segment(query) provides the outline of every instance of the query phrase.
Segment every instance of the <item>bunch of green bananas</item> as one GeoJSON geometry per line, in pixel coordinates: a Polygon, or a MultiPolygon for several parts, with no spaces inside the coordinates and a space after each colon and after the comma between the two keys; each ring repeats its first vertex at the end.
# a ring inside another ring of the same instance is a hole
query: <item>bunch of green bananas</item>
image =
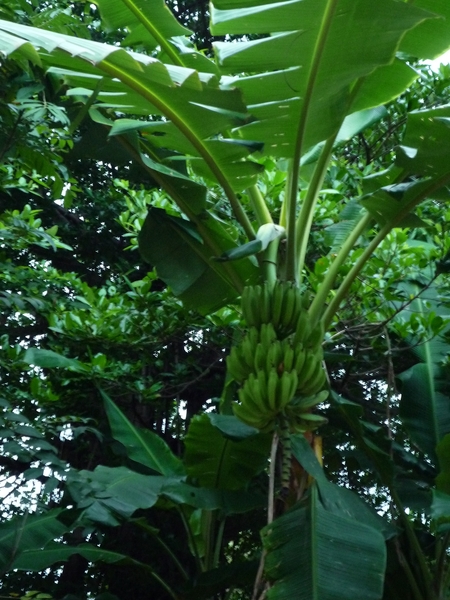
{"type": "Polygon", "coordinates": [[[300,314],[308,309],[309,299],[307,294],[301,294],[299,289],[292,282],[278,281],[272,286],[266,282],[262,285],[248,286],[243,290],[241,304],[244,318],[248,326],[260,328],[262,324],[272,324],[277,334],[281,337],[287,336],[295,331],[300,314]]]}
{"type": "Polygon", "coordinates": [[[321,324],[311,328],[307,308],[308,298],[301,294],[299,289],[289,282],[277,281],[271,289],[268,284],[245,287],[242,297],[242,308],[244,317],[249,327],[246,334],[238,345],[232,348],[227,360],[228,374],[241,385],[238,391],[239,403],[234,404],[233,409],[236,416],[244,422],[263,431],[269,431],[275,427],[280,416],[287,422],[293,431],[305,431],[316,428],[325,419],[311,413],[312,408],[326,399],[328,392],[321,391],[326,381],[326,375],[323,365],[322,345],[324,330],[321,324]]]}

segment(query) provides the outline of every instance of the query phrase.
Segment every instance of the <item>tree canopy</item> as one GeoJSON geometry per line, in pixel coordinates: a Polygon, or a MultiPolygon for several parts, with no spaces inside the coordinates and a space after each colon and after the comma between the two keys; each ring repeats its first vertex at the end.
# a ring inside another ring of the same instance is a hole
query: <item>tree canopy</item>
{"type": "Polygon", "coordinates": [[[270,4],[253,0],[216,0],[210,5],[150,0],[98,0],[94,3],[18,1],[0,3],[0,234],[2,267],[0,273],[1,479],[0,566],[3,597],[117,600],[128,598],[194,599],[439,600],[449,597],[450,447],[449,330],[449,127],[450,66],[432,70],[426,61],[441,55],[450,45],[450,9],[444,1],[284,0],[270,4]]]}

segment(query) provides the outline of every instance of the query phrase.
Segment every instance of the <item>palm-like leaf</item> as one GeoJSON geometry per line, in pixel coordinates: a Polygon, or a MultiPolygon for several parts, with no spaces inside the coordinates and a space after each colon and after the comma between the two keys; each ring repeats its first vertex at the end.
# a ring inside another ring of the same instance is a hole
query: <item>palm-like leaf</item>
{"type": "Polygon", "coordinates": [[[266,597],[273,600],[358,600],[362,598],[376,600],[382,595],[386,557],[383,536],[372,527],[326,510],[320,501],[316,486],[314,483],[309,494],[303,502],[268,526],[263,530],[263,540],[266,551],[266,575],[273,585],[266,597]]]}
{"type": "Polygon", "coordinates": [[[386,0],[376,4],[364,0],[320,1],[307,1],[290,0],[256,6],[252,0],[233,3],[218,0],[212,13],[212,31],[216,34],[233,33],[276,34],[265,38],[233,44],[217,43],[216,48],[221,68],[227,73],[257,72],[255,76],[233,79],[232,84],[241,87],[250,111],[257,121],[239,128],[240,135],[246,139],[265,140],[265,151],[273,155],[298,157],[314,144],[336,134],[344,118],[348,113],[380,104],[391,98],[394,90],[385,83],[391,81],[392,71],[406,82],[411,80],[406,67],[393,60],[401,40],[406,31],[433,15],[413,6],[386,0]],[[377,81],[376,89],[371,82],[372,75],[377,81]],[[342,41],[351,39],[351,44],[342,41]]]}
{"type": "Polygon", "coordinates": [[[106,393],[102,391],[105,408],[114,438],[125,446],[129,458],[165,476],[180,476],[184,475],[184,469],[182,463],[172,452],[164,440],[150,430],[136,428],[109,397],[106,393]]]}

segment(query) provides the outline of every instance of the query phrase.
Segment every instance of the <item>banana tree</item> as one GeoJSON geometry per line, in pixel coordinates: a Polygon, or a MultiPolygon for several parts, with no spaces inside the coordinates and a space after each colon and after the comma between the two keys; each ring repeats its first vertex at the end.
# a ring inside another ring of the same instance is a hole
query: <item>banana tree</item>
{"type": "MultiPolygon", "coordinates": [[[[443,2],[419,0],[413,3],[389,0],[286,0],[270,3],[247,0],[218,0],[211,4],[211,33],[216,36],[238,36],[235,41],[214,43],[215,59],[210,59],[191,45],[186,31],[162,2],[147,0],[97,0],[105,28],[127,32],[121,48],[0,20],[0,51],[11,58],[24,59],[45,69],[53,85],[72,100],[73,131],[89,116],[98,126],[99,137],[89,140],[94,154],[106,143],[120,143],[126,157],[138,164],[171,199],[175,208],[170,213],[150,206],[139,240],[141,253],[185,304],[207,315],[240,298],[246,333],[230,354],[221,411],[273,438],[270,465],[269,523],[262,533],[264,551],[253,597],[339,599],[395,597],[385,590],[386,544],[396,533],[354,495],[327,482],[321,467],[320,439],[315,433],[324,419],[312,410],[327,398],[322,344],[326,331],[332,328],[338,309],[374,252],[394,228],[415,226],[414,209],[425,199],[447,200],[449,179],[450,108],[411,112],[393,166],[361,183],[362,192],[352,219],[339,223],[342,243],[333,255],[320,285],[310,288],[305,261],[317,203],[335,148],[384,116],[383,105],[397,97],[418,77],[413,62],[437,57],[450,45],[450,6],[443,2]],[[266,161],[271,159],[286,173],[281,205],[273,211],[260,183],[266,161]],[[231,217],[225,222],[215,210],[214,197],[218,188],[231,217]],[[358,260],[341,276],[346,260],[363,239],[358,260]],[[282,456],[282,467],[276,480],[277,453],[282,456]]],[[[442,597],[446,578],[435,579],[397,492],[388,454],[373,443],[353,404],[335,395],[330,400],[382,477],[400,516],[411,559],[394,546],[410,597],[430,600],[442,597]]],[[[445,464],[447,424],[435,428],[430,459],[445,464]]],[[[449,512],[444,481],[434,506],[434,517],[444,521],[449,512]]],[[[192,445],[185,458],[196,476],[192,445]]],[[[405,416],[417,427],[417,416],[405,407],[405,416]]],[[[445,543],[438,556],[445,563],[445,543]]],[[[214,533],[210,510],[208,532],[214,533]]],[[[196,434],[188,434],[187,447],[196,434]]]]}

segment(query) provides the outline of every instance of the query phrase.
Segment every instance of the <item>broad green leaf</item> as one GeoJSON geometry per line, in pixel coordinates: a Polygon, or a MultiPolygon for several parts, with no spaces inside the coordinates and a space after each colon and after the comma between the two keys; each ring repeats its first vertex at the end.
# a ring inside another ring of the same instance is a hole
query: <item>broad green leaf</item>
{"type": "Polygon", "coordinates": [[[71,359],[50,350],[35,348],[30,348],[26,350],[23,360],[28,364],[45,368],[55,368],[53,367],[69,369],[76,372],[85,373],[90,371],[89,367],[80,361],[75,359],[71,359]]]}
{"type": "MultiPolygon", "coordinates": [[[[257,72],[255,76],[234,79],[233,83],[242,89],[250,112],[256,121],[238,128],[239,134],[245,139],[264,140],[266,152],[278,156],[292,156],[299,146],[305,151],[315,144],[335,134],[348,113],[381,104],[379,92],[376,102],[368,96],[369,88],[364,89],[365,103],[358,102],[358,83],[381,67],[389,67],[394,60],[398,45],[405,32],[433,15],[410,4],[385,0],[375,4],[362,0],[346,0],[330,3],[326,0],[290,0],[256,6],[253,0],[230,4],[226,1],[217,0],[212,9],[212,30],[214,34],[268,34],[268,27],[273,36],[231,44],[216,42],[215,47],[221,69],[227,73],[257,72]],[[352,39],[351,44],[341,42],[352,39]],[[269,72],[262,76],[258,74],[265,71],[269,72]]],[[[391,82],[392,76],[388,68],[386,75],[391,82]]]]}
{"type": "Polygon", "coordinates": [[[170,153],[163,148],[152,146],[147,142],[141,148],[134,121],[126,119],[119,119],[113,122],[105,117],[99,110],[92,108],[89,113],[94,123],[86,134],[75,145],[74,149],[71,153],[72,157],[86,156],[107,162],[111,161],[115,164],[124,165],[129,165],[131,158],[132,162],[129,168],[129,178],[143,183],[151,175],[151,180],[146,182],[149,187],[160,185],[184,211],[199,214],[203,212],[206,206],[206,187],[188,177],[185,162],[170,160],[170,153]],[[119,143],[111,143],[107,136],[109,131],[110,136],[115,129],[119,143]],[[121,129],[119,125],[132,122],[134,126],[125,126],[121,129]]]}
{"type": "Polygon", "coordinates": [[[212,415],[205,414],[194,417],[191,422],[185,440],[185,446],[186,450],[184,460],[188,475],[195,478],[201,486],[223,490],[237,490],[245,487],[251,479],[266,467],[270,446],[270,436],[259,434],[238,441],[225,436],[214,423],[212,415]]]}
{"type": "Polygon", "coordinates": [[[415,182],[387,186],[378,190],[372,194],[363,198],[361,204],[373,217],[380,225],[391,224],[392,226],[405,227],[423,227],[427,225],[416,214],[411,214],[412,207],[416,204],[415,200],[423,191],[428,189],[430,185],[428,181],[415,182]]]}
{"type": "Polygon", "coordinates": [[[443,370],[429,359],[424,362],[415,365],[400,375],[402,396],[400,407],[400,413],[402,420],[412,439],[422,451],[426,453],[435,463],[436,459],[436,446],[445,434],[450,433],[450,399],[446,382],[446,376],[443,370]]]}
{"type": "Polygon", "coordinates": [[[83,517],[86,519],[111,525],[119,524],[117,517],[128,518],[138,509],[150,508],[156,503],[161,492],[161,488],[166,478],[159,476],[149,476],[134,472],[127,468],[121,467],[112,468],[99,465],[94,471],[83,470],[70,476],[68,483],[68,489],[75,502],[79,503],[79,508],[83,508],[83,517]]]}
{"type": "Polygon", "coordinates": [[[211,489],[204,487],[196,487],[180,482],[167,482],[162,489],[162,495],[166,498],[177,504],[183,504],[208,511],[219,510],[225,515],[240,514],[256,509],[264,508],[266,504],[266,498],[264,494],[231,489],[211,489]]]}
{"type": "Polygon", "coordinates": [[[268,600],[362,600],[378,600],[382,597],[386,556],[385,544],[382,535],[370,526],[326,510],[320,501],[316,485],[313,484],[308,495],[302,502],[267,526],[262,531],[263,544],[266,551],[265,572],[268,579],[273,584],[267,594],[268,600]]]}
{"type": "Polygon", "coordinates": [[[102,19],[108,31],[114,31],[124,28],[130,32],[124,41],[124,45],[144,44],[148,50],[152,50],[160,43],[165,45],[167,39],[177,36],[192,35],[188,29],[180,25],[163,1],[135,0],[124,2],[120,0],[97,0],[96,3],[99,7],[102,19]]]}
{"type": "MultiPolygon", "coordinates": [[[[437,178],[448,177],[450,172],[450,166],[446,156],[450,150],[450,107],[446,106],[435,109],[411,112],[407,118],[407,126],[401,145],[398,150],[396,161],[396,165],[404,169],[407,174],[433,177],[437,178]]],[[[444,178],[442,185],[448,180],[444,178]]],[[[433,192],[440,188],[434,187],[433,192]]]]}
{"type": "Polygon", "coordinates": [[[10,566],[20,555],[25,550],[40,550],[50,541],[63,535],[69,528],[58,519],[63,509],[55,509],[43,514],[25,514],[4,522],[0,524],[0,565],[5,566],[10,566]]]}
{"type": "Polygon", "coordinates": [[[339,216],[339,220],[335,223],[329,226],[324,229],[325,242],[330,246],[330,252],[334,253],[340,249],[346,240],[362,217],[363,211],[360,204],[357,200],[351,200],[344,207],[339,216]]]}
{"type": "Polygon", "coordinates": [[[209,417],[211,424],[222,432],[225,436],[236,440],[236,441],[255,436],[259,431],[253,427],[247,425],[238,419],[233,415],[229,415],[214,413],[209,413],[209,417]]]}
{"type": "Polygon", "coordinates": [[[81,471],[70,479],[68,488],[73,498],[82,511],[82,518],[112,526],[118,525],[121,520],[129,518],[136,510],[150,508],[159,500],[168,500],[173,503],[186,505],[207,510],[220,510],[227,514],[243,513],[265,505],[265,496],[242,491],[211,489],[186,484],[181,478],[144,475],[123,467],[114,468],[99,466],[93,471],[81,471]]]}
{"type": "Polygon", "coordinates": [[[433,498],[431,506],[431,516],[435,521],[434,525],[439,533],[442,533],[450,531],[450,494],[437,490],[433,490],[433,498]]]}
{"type": "MultiPolygon", "coordinates": [[[[106,108],[116,106],[118,111],[134,114],[163,115],[169,130],[173,125],[175,147],[170,149],[177,152],[177,144],[181,139],[190,146],[192,156],[205,161],[204,169],[224,187],[229,197],[233,197],[233,184],[239,188],[247,183],[238,163],[229,165],[218,150],[223,144],[208,144],[210,138],[221,140],[222,134],[249,119],[238,89],[221,89],[215,76],[210,73],[201,73],[189,68],[176,65],[164,64],[155,58],[91,41],[28,27],[0,20],[0,51],[8,55],[13,51],[30,50],[30,41],[36,49],[43,49],[38,58],[45,66],[52,68],[53,77],[59,77],[67,86],[95,91],[100,86],[102,94],[118,94],[114,96],[100,95],[99,100],[107,100],[106,108]],[[8,41],[12,32],[16,36],[14,48],[8,41]]],[[[248,168],[257,169],[258,165],[250,163],[248,168]]],[[[167,134],[165,143],[170,139],[167,134]]]]}
{"type": "Polygon", "coordinates": [[[436,449],[439,467],[439,473],[436,480],[437,489],[446,494],[450,494],[450,433],[448,433],[438,442],[436,449]]]}
{"type": "Polygon", "coordinates": [[[147,53],[160,46],[160,55],[165,56],[173,63],[213,73],[217,71],[215,64],[203,54],[197,51],[194,46],[188,39],[192,32],[180,24],[163,1],[135,0],[98,0],[102,21],[109,31],[125,30],[129,32],[122,44],[126,46],[145,46],[147,53]]]}
{"type": "Polygon", "coordinates": [[[114,439],[122,443],[125,447],[129,458],[141,464],[166,476],[180,476],[184,475],[184,468],[181,462],[172,452],[169,447],[163,439],[149,430],[135,427],[122,412],[106,393],[100,390],[114,439]]]}
{"type": "Polygon", "coordinates": [[[79,554],[91,562],[99,561],[107,563],[115,563],[121,561],[129,561],[138,564],[138,561],[133,561],[125,555],[119,553],[93,546],[89,544],[84,544],[74,547],[55,542],[48,544],[45,548],[38,550],[25,550],[13,564],[13,568],[21,570],[32,571],[40,571],[56,563],[67,561],[73,554],[79,554]]]}
{"type": "MultiPolygon", "coordinates": [[[[450,391],[445,370],[438,365],[442,358],[442,345],[431,340],[423,343],[415,351],[422,361],[400,374],[401,390],[400,416],[404,425],[415,444],[436,463],[436,447],[443,437],[450,432],[450,391]]],[[[428,303],[420,296],[411,302],[410,309],[419,314],[426,315],[429,310],[428,303]]],[[[410,293],[416,295],[421,291],[418,285],[409,284],[410,293]]]]}
{"type": "MultiPolygon", "coordinates": [[[[175,295],[179,296],[186,304],[204,314],[216,310],[237,297],[236,289],[223,265],[214,259],[235,244],[220,225],[209,219],[203,225],[203,233],[212,237],[221,247],[217,255],[213,257],[207,246],[203,243],[198,230],[187,220],[167,215],[164,210],[150,208],[139,237],[139,248],[142,255],[147,262],[156,267],[159,277],[170,286],[175,295]]],[[[248,260],[239,264],[235,270],[240,276],[243,282],[255,281],[258,276],[257,268],[248,260]]]]}
{"type": "Polygon", "coordinates": [[[405,36],[401,42],[399,50],[416,58],[425,59],[433,59],[444,53],[450,46],[450,4],[445,0],[415,0],[414,4],[418,7],[429,11],[435,14],[437,18],[432,20],[423,22],[417,27],[411,31],[407,32],[405,36]]]}

